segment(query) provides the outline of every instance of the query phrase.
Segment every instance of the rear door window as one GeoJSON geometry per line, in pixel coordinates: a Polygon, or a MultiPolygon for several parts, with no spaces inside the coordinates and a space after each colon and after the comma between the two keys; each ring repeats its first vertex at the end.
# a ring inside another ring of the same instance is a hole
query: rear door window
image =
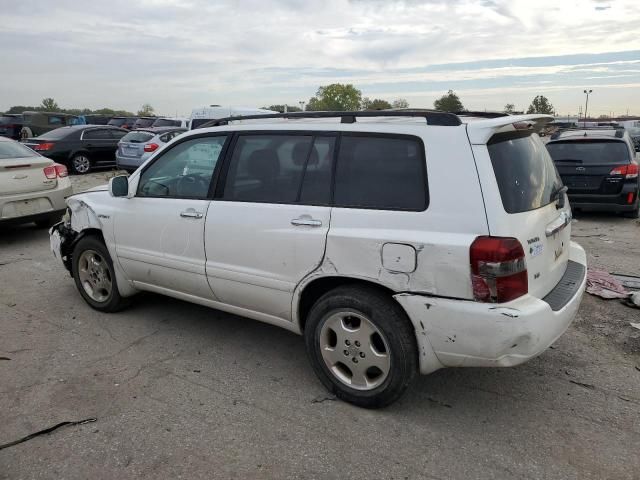
{"type": "Polygon", "coordinates": [[[626,143],[622,141],[614,140],[584,140],[563,141],[558,141],[547,144],[547,148],[555,162],[560,163],[574,163],[578,165],[601,164],[627,164],[630,160],[630,153],[626,143]]]}
{"type": "Polygon", "coordinates": [[[334,201],[335,206],[387,210],[424,211],[428,204],[428,192],[423,142],[416,137],[404,137],[369,134],[365,136],[342,135],[341,139],[336,169],[334,201]]]}
{"type": "Polygon", "coordinates": [[[111,140],[114,138],[110,134],[108,130],[102,129],[95,129],[91,130],[86,130],[83,134],[83,140],[111,140]]]}
{"type": "Polygon", "coordinates": [[[529,132],[508,132],[493,136],[487,145],[489,153],[505,211],[509,213],[518,213],[536,209],[547,205],[553,201],[552,194],[562,183],[550,155],[538,135],[534,135],[529,132]]]}

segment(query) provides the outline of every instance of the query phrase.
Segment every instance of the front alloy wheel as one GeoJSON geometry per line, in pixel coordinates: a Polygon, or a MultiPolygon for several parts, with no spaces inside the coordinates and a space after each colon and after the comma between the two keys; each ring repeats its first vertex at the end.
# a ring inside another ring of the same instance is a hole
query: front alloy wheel
{"type": "Polygon", "coordinates": [[[74,156],[71,162],[73,171],[78,174],[85,174],[89,172],[91,168],[91,164],[89,159],[86,155],[80,154],[75,156],[74,156]]]}

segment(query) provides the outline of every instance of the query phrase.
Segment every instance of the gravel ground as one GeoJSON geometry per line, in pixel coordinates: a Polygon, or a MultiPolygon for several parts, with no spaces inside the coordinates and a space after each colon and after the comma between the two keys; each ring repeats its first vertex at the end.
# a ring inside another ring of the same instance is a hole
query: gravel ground
{"type": "MultiPolygon", "coordinates": [[[[525,365],[509,369],[448,369],[418,379],[403,399],[385,410],[367,411],[329,398],[309,367],[301,338],[278,328],[157,295],[141,294],[128,310],[111,316],[92,311],[80,298],[70,277],[49,253],[47,232],[28,225],[0,230],[0,445],[62,422],[96,418],[94,423],[66,427],[0,451],[0,479],[239,478],[299,478],[464,479],[515,478],[640,479],[640,331],[630,327],[629,321],[640,321],[640,310],[586,295],[575,322],[550,350],[525,365]]],[[[640,275],[640,223],[613,216],[583,214],[573,226],[574,237],[588,250],[590,264],[611,271],[640,275]]],[[[112,172],[71,178],[78,191],[106,181],[112,172]]]]}

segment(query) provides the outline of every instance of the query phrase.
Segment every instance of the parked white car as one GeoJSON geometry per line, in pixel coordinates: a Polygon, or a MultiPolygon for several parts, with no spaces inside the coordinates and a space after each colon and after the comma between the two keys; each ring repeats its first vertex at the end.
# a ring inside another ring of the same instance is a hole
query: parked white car
{"type": "Polygon", "coordinates": [[[379,407],[395,401],[405,390],[417,372],[426,374],[444,367],[516,366],[540,354],[566,330],[577,312],[586,282],[586,252],[570,240],[571,212],[555,167],[535,130],[553,117],[530,115],[471,120],[440,112],[382,112],[290,114],[285,121],[247,120],[185,133],[152,157],[130,177],[113,178],[107,191],[75,195],[68,200],[69,216],[51,230],[52,250],[70,271],[83,298],[95,309],[109,312],[124,308],[129,297],[141,290],[155,292],[266,322],[304,335],[311,363],[323,384],[341,398],[363,407],[379,407]],[[295,120],[322,117],[321,122],[295,120]]]}
{"type": "Polygon", "coordinates": [[[58,164],[16,141],[0,136],[0,224],[7,223],[26,223],[35,222],[37,226],[48,227],[60,220],[66,208],[65,199],[72,194],[72,187],[68,175],[67,169],[64,165],[58,164]]]}

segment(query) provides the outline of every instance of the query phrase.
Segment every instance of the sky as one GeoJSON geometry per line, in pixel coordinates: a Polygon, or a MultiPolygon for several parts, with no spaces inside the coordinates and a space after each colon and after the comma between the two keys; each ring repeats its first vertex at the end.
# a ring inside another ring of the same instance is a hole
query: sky
{"type": "Polygon", "coordinates": [[[0,0],[0,111],[14,105],[38,105],[44,97],[53,97],[61,107],[126,109],[135,112],[144,103],[150,103],[159,114],[186,116],[194,108],[210,104],[258,106],[309,101],[319,86],[337,82],[354,84],[366,97],[387,99],[406,98],[413,107],[433,107],[433,101],[451,89],[457,92],[466,108],[473,110],[501,110],[507,102],[525,110],[535,95],[546,95],[561,115],[577,114],[585,100],[584,89],[592,89],[588,111],[593,114],[640,114],[640,0],[165,0],[91,1],[61,0],[0,0]]]}

